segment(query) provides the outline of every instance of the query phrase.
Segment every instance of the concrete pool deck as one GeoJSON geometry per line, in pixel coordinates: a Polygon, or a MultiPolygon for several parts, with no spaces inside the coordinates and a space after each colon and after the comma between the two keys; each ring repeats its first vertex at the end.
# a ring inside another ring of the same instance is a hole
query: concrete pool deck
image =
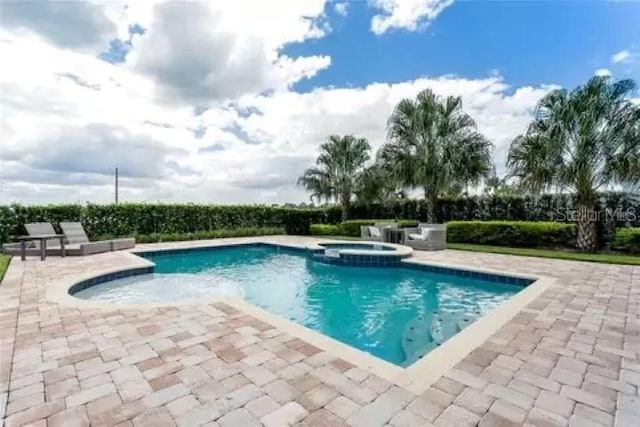
{"type": "MultiPolygon", "coordinates": [[[[8,425],[207,425],[367,425],[579,425],[640,425],[640,267],[601,264],[454,251],[414,252],[412,259],[467,268],[513,272],[528,276],[547,276],[555,279],[507,322],[455,366],[425,381],[432,385],[423,389],[389,380],[349,362],[340,352],[325,351],[324,343],[301,339],[284,325],[267,321],[247,303],[195,303],[158,307],[100,307],[59,303],[50,294],[53,287],[135,263],[137,258],[123,252],[75,258],[48,258],[44,262],[31,258],[24,263],[14,258],[0,288],[0,414],[8,425]]],[[[256,238],[140,245],[135,250],[203,246],[252,241],[263,241],[304,246],[318,241],[312,238],[280,236],[256,238]]]]}

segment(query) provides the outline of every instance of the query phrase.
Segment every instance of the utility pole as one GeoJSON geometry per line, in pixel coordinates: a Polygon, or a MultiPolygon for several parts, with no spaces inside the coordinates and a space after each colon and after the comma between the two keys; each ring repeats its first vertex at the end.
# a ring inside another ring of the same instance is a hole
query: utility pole
{"type": "Polygon", "coordinates": [[[118,185],[119,185],[118,178],[118,169],[116,166],[115,171],[115,203],[118,204],[119,194],[118,195],[119,190],[118,185]]]}

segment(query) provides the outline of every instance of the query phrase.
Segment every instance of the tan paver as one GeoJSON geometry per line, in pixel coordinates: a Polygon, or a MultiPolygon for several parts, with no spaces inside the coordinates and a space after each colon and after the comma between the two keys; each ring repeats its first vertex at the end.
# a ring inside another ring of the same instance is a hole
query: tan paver
{"type": "MultiPolygon", "coordinates": [[[[275,425],[336,426],[349,424],[405,426],[420,425],[478,425],[482,426],[539,425],[638,425],[640,397],[640,267],[601,264],[451,251],[414,253],[417,260],[556,277],[556,282],[418,397],[354,364],[223,303],[146,307],[140,306],[108,309],[59,305],[47,299],[47,288],[56,282],[127,265],[133,260],[121,252],[84,257],[50,258],[43,262],[31,257],[24,263],[14,257],[0,288],[0,416],[6,425],[125,425],[129,426],[196,425],[275,425]]],[[[298,237],[269,237],[271,241],[302,245],[314,239],[298,237]]],[[[155,247],[187,247],[201,242],[151,244],[155,247]]],[[[253,239],[220,239],[210,245],[249,241],[253,239]]]]}

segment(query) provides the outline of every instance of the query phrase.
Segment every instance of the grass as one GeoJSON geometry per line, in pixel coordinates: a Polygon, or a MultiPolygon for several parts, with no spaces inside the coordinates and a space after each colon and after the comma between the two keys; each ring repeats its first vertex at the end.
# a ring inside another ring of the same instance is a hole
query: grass
{"type": "Polygon", "coordinates": [[[8,267],[11,257],[7,255],[0,254],[0,282],[1,282],[6,270],[8,267]]]}
{"type": "MultiPolygon", "coordinates": [[[[624,254],[611,253],[583,253],[564,250],[559,250],[528,248],[521,248],[485,245],[458,243],[448,243],[446,248],[451,249],[478,252],[480,252],[546,258],[569,260],[604,263],[630,265],[640,265],[640,256],[624,254]]],[[[339,240],[360,240],[356,237],[342,236],[312,236],[314,237],[339,240]]]]}
{"type": "Polygon", "coordinates": [[[583,253],[564,250],[539,249],[533,248],[520,248],[484,245],[459,243],[448,243],[446,248],[451,249],[477,252],[481,252],[536,257],[569,260],[628,265],[640,265],[640,256],[612,253],[583,253]]]}

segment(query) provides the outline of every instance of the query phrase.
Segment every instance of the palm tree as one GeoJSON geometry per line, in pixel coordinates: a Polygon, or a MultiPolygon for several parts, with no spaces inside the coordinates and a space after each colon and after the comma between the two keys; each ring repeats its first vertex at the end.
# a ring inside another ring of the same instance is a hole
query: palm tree
{"type": "Polygon", "coordinates": [[[357,182],[356,193],[356,197],[359,202],[366,203],[377,203],[386,204],[404,197],[399,184],[390,169],[386,167],[386,163],[381,158],[382,150],[379,150],[376,157],[376,161],[370,166],[364,169],[359,175],[357,182]]]}
{"type": "Polygon", "coordinates": [[[462,110],[462,101],[460,97],[438,97],[429,89],[419,92],[415,100],[403,99],[395,108],[388,121],[388,143],[383,146],[380,156],[383,161],[403,186],[422,189],[427,203],[427,220],[436,222],[436,206],[438,196],[467,186],[476,184],[489,173],[491,166],[491,143],[477,131],[475,121],[462,110]]]}
{"type": "Polygon", "coordinates": [[[316,161],[316,166],[307,169],[298,180],[298,184],[304,187],[319,201],[338,201],[341,207],[343,221],[348,218],[352,196],[356,188],[359,174],[363,171],[365,164],[369,159],[370,146],[365,138],[357,138],[351,135],[340,136],[331,134],[326,142],[320,146],[320,154],[316,161]]]}
{"type": "Polygon", "coordinates": [[[507,177],[501,178],[497,175],[495,164],[492,168],[492,171],[488,178],[486,179],[483,194],[486,196],[494,197],[515,196],[519,194],[519,189],[515,186],[510,184],[507,177]]]}
{"type": "Polygon", "coordinates": [[[597,206],[597,192],[613,185],[636,186],[640,183],[640,106],[633,104],[628,98],[635,88],[633,80],[623,80],[612,82],[608,77],[594,77],[585,84],[569,92],[565,89],[553,90],[539,101],[532,121],[523,135],[519,136],[512,142],[508,157],[508,166],[513,176],[517,177],[523,187],[535,193],[552,187],[573,192],[576,196],[578,208],[578,228],[577,249],[592,251],[598,248],[597,222],[592,219],[597,206]]]}

